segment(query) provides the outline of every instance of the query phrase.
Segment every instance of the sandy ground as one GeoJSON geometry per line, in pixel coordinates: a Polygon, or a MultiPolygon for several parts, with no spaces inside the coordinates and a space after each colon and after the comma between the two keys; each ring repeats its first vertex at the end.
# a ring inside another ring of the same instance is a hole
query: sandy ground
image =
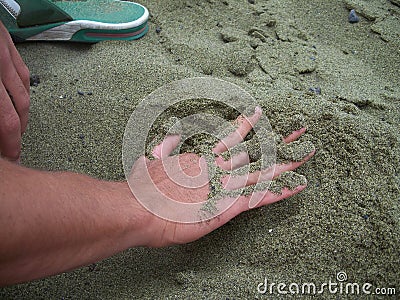
{"type": "MultiPolygon", "coordinates": [[[[399,1],[373,0],[314,1],[274,0],[213,0],[203,1],[143,0],[151,13],[150,31],[143,39],[133,42],[104,42],[93,45],[58,43],[22,43],[18,47],[32,73],[40,76],[41,83],[33,88],[29,129],[24,137],[23,162],[27,166],[51,170],[71,170],[110,180],[124,179],[121,161],[122,138],[127,120],[137,104],[156,88],[178,79],[205,75],[223,79],[237,84],[253,95],[264,109],[274,130],[283,134],[293,129],[290,124],[300,115],[309,128],[302,140],[313,142],[317,150],[315,158],[297,171],[308,178],[308,188],[299,195],[288,200],[243,214],[215,232],[192,244],[164,249],[131,249],[95,265],[57,276],[0,290],[0,299],[246,299],[279,297],[277,289],[262,295],[256,287],[267,278],[269,284],[314,283],[319,290],[323,283],[341,283],[336,277],[339,272],[346,272],[348,279],[344,283],[369,283],[375,288],[395,288],[400,295],[400,194],[399,189],[400,133],[400,12],[399,1]],[[348,23],[349,10],[355,8],[361,22],[353,24],[348,23]]],[[[343,298],[338,286],[336,293],[325,292],[324,298],[343,298]]]]}

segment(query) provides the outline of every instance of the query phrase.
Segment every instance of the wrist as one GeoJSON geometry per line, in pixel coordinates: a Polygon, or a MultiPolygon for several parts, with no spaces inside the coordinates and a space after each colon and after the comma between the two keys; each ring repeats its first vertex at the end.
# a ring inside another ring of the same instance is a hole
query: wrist
{"type": "Polygon", "coordinates": [[[151,237],[150,226],[152,214],[145,209],[135,197],[127,183],[127,182],[112,182],[112,188],[117,195],[112,196],[121,201],[119,221],[122,223],[120,228],[123,228],[124,249],[135,247],[147,246],[151,237]]]}

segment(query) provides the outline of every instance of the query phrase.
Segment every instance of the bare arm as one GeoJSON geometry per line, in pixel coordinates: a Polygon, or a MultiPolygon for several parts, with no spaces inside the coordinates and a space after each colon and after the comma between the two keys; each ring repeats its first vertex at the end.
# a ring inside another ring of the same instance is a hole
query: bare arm
{"type": "Polygon", "coordinates": [[[84,175],[62,172],[52,173],[24,168],[0,159],[0,242],[0,286],[34,279],[65,271],[100,260],[133,246],[140,246],[145,244],[145,231],[144,222],[147,218],[141,214],[148,215],[144,210],[135,200],[126,183],[107,182],[94,179],[84,175]]]}
{"type": "MultiPolygon", "coordinates": [[[[191,242],[200,238],[216,229],[249,208],[250,196],[240,196],[237,201],[220,215],[205,222],[182,223],[170,221],[161,218],[143,208],[133,195],[126,182],[108,182],[95,179],[79,174],[64,172],[49,172],[27,169],[0,158],[0,286],[36,279],[73,269],[105,258],[131,247],[139,246],[160,247],[191,242]]],[[[143,157],[138,160],[141,164],[132,170],[132,178],[137,178],[137,187],[145,192],[141,197],[156,202],[166,195],[177,202],[194,201],[206,201],[210,189],[209,184],[195,188],[177,185],[168,175],[164,169],[176,168],[176,172],[185,172],[195,175],[201,172],[201,158],[194,153],[185,153],[177,156],[186,169],[177,168],[176,160],[168,155],[179,141],[172,136],[169,136],[152,152],[163,158],[151,161],[143,157]],[[152,178],[142,176],[148,171],[152,178]],[[159,194],[152,193],[155,187],[159,194]]],[[[268,191],[261,193],[259,207],[287,198],[302,191],[307,185],[303,184],[291,190],[284,187],[279,195],[268,191]]],[[[314,150],[301,161],[277,165],[274,172],[274,178],[283,172],[295,169],[311,158],[314,150]]],[[[242,122],[238,129],[246,135],[251,129],[247,122],[242,122]]],[[[258,180],[249,175],[246,182],[239,181],[245,185],[255,184],[258,180]]],[[[291,135],[288,142],[297,138],[305,131],[301,129],[291,135]]],[[[233,145],[241,140],[227,139],[233,145]]],[[[208,175],[207,167],[204,174],[208,175]]]]}

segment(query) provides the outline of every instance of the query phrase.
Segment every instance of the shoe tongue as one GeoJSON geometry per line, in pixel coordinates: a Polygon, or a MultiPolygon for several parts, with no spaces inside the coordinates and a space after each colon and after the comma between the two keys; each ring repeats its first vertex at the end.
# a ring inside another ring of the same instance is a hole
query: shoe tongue
{"type": "Polygon", "coordinates": [[[41,25],[53,23],[64,22],[73,20],[71,16],[66,13],[57,6],[51,2],[47,0],[17,0],[21,8],[20,13],[17,18],[17,23],[19,27],[29,27],[37,25],[41,25]]]}

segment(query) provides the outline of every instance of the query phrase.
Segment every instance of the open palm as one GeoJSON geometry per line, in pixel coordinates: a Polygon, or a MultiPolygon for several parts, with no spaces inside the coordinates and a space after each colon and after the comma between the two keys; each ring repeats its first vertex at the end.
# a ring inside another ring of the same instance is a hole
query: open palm
{"type": "MultiPolygon", "coordinates": [[[[210,190],[207,164],[204,158],[192,153],[185,153],[173,156],[169,156],[180,142],[180,135],[166,136],[162,143],[155,147],[152,153],[156,160],[149,160],[143,156],[134,164],[129,181],[134,182],[136,187],[143,191],[142,195],[150,201],[155,203],[162,198],[166,198],[181,202],[202,203],[207,200],[210,190]],[[188,176],[192,179],[189,186],[178,184],[174,178],[178,176],[188,176]]],[[[159,247],[190,242],[198,239],[223,225],[236,216],[245,211],[250,209],[249,204],[250,197],[259,197],[256,208],[273,203],[289,197],[302,191],[307,185],[300,185],[293,189],[283,188],[280,193],[274,193],[270,191],[255,192],[247,196],[242,195],[230,200],[228,196],[220,201],[227,203],[234,203],[215,217],[203,222],[179,222],[168,220],[150,212],[151,216],[148,220],[147,230],[150,239],[147,246],[159,247]]],[[[239,125],[235,132],[223,139],[214,147],[213,151],[216,155],[215,164],[220,168],[227,170],[235,169],[249,163],[249,158],[246,153],[242,153],[226,161],[219,155],[242,141],[258,121],[261,115],[261,109],[257,108],[254,115],[250,117],[240,116],[237,120],[239,125]]],[[[243,180],[239,178],[232,178],[228,175],[220,179],[222,184],[226,189],[236,189],[246,186],[255,184],[268,174],[269,178],[276,178],[284,172],[293,170],[300,166],[313,156],[315,151],[311,151],[302,161],[276,165],[271,169],[251,173],[243,180]],[[229,187],[224,183],[230,182],[229,187]]],[[[289,143],[295,140],[305,132],[305,127],[284,138],[284,143],[289,143]]],[[[165,204],[165,211],[174,209],[165,204]]],[[[178,215],[180,211],[171,211],[178,215]]]]}

